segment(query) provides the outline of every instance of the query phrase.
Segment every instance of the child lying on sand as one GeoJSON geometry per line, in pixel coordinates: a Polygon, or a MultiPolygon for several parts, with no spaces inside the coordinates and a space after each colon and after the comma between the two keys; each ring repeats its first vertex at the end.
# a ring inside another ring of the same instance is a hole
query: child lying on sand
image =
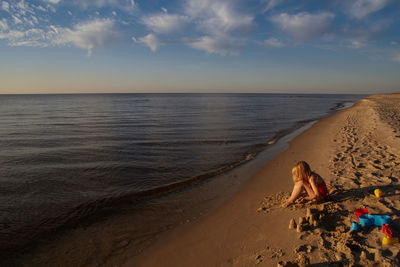
{"type": "Polygon", "coordinates": [[[304,161],[300,161],[293,167],[292,172],[294,187],[292,193],[290,197],[287,201],[282,204],[282,207],[286,207],[291,204],[301,195],[304,189],[308,193],[308,197],[305,198],[305,200],[317,201],[325,198],[328,193],[326,185],[324,181],[321,176],[314,172],[312,172],[310,166],[304,161]]]}

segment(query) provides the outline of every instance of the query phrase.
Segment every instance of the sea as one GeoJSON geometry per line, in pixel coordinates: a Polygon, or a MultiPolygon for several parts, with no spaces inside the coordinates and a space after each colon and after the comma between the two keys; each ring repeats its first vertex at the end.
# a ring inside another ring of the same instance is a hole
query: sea
{"type": "Polygon", "coordinates": [[[192,216],[197,213],[202,214],[212,207],[200,208],[204,204],[225,194],[225,189],[214,190],[212,195],[194,193],[210,182],[255,158],[283,136],[310,122],[320,119],[348,106],[366,95],[300,94],[56,94],[52,95],[0,95],[0,256],[8,261],[27,255],[38,253],[47,254],[39,248],[61,243],[80,229],[80,237],[84,236],[85,229],[97,229],[98,234],[110,225],[111,236],[103,244],[102,253],[112,258],[114,251],[107,251],[107,242],[112,243],[114,238],[126,238],[138,254],[153,242],[160,234],[188,220],[183,210],[189,208],[192,216]]]}

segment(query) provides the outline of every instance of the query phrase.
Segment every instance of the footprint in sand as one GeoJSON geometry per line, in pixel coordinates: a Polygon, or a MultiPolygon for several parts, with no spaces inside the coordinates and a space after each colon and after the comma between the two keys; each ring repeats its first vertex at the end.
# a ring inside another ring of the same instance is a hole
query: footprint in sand
{"type": "Polygon", "coordinates": [[[299,246],[294,249],[294,253],[296,254],[305,253],[311,253],[315,248],[313,246],[309,245],[303,245],[299,246]]]}

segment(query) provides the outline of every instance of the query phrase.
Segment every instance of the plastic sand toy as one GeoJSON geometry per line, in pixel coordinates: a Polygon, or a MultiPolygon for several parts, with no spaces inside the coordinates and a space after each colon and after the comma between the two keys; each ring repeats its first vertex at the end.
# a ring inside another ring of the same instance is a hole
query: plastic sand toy
{"type": "Polygon", "coordinates": [[[397,237],[393,237],[391,238],[387,236],[384,236],[382,240],[382,245],[391,245],[395,244],[399,242],[399,239],[397,237]]]}
{"type": "Polygon", "coordinates": [[[393,237],[393,234],[389,225],[387,224],[383,224],[382,226],[382,230],[385,235],[383,239],[382,240],[382,245],[392,245],[398,243],[399,241],[397,237],[393,237]]]}
{"type": "Polygon", "coordinates": [[[361,231],[360,223],[362,227],[369,226],[382,226],[382,231],[385,235],[382,240],[382,245],[391,245],[399,243],[399,239],[396,237],[394,237],[392,231],[390,227],[390,216],[386,215],[374,215],[368,214],[368,210],[364,208],[360,208],[355,210],[355,214],[359,220],[360,224],[356,222],[352,222],[350,229],[350,231],[359,232],[361,231]]]}
{"type": "Polygon", "coordinates": [[[375,189],[374,192],[375,196],[378,198],[382,197],[382,190],[380,189],[375,189]]]}
{"type": "Polygon", "coordinates": [[[364,214],[368,214],[369,213],[367,209],[363,208],[360,208],[355,210],[355,214],[357,218],[358,220],[359,218],[359,216],[364,214]]]}
{"type": "Polygon", "coordinates": [[[363,227],[368,226],[381,226],[384,224],[390,224],[390,216],[386,215],[378,215],[362,214],[364,215],[360,215],[359,218],[360,223],[363,227]]]}
{"type": "Polygon", "coordinates": [[[392,238],[393,238],[393,234],[391,229],[389,225],[390,224],[383,224],[382,227],[382,232],[386,234],[387,237],[392,238]]]}
{"type": "Polygon", "coordinates": [[[360,224],[356,222],[352,222],[351,226],[350,231],[358,232],[362,231],[361,230],[360,224]]]}

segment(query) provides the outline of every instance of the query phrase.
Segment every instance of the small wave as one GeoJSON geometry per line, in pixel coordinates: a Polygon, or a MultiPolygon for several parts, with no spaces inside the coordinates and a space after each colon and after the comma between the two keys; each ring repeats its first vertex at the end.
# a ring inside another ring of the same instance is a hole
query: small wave
{"type": "Polygon", "coordinates": [[[271,145],[276,143],[277,139],[278,138],[275,138],[267,142],[268,145],[271,145]]]}
{"type": "Polygon", "coordinates": [[[244,159],[244,163],[245,162],[252,160],[254,157],[255,159],[256,153],[248,153],[244,159]]]}
{"type": "Polygon", "coordinates": [[[336,103],[334,107],[330,108],[330,110],[335,110],[333,111],[337,110],[340,110],[344,108],[345,107],[345,103],[339,102],[340,103],[336,103]]]}

